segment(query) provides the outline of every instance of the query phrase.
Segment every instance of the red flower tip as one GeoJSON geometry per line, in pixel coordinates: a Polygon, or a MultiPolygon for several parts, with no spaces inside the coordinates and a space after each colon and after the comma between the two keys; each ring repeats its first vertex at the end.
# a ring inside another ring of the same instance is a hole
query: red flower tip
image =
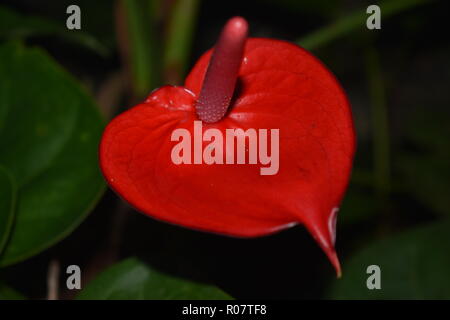
{"type": "Polygon", "coordinates": [[[333,208],[329,215],[326,219],[319,219],[313,216],[315,218],[303,218],[305,226],[324,252],[328,258],[335,269],[338,278],[342,277],[341,276],[341,268],[339,260],[337,254],[335,250],[336,230],[336,225],[338,208],[333,208]]]}

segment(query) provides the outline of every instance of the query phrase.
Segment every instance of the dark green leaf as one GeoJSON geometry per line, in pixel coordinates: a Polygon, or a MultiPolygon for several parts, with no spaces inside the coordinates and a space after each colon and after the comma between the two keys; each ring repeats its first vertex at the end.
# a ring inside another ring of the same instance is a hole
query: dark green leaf
{"type": "Polygon", "coordinates": [[[37,49],[26,49],[16,44],[8,44],[0,48],[0,163],[10,171],[18,186],[18,197],[15,222],[9,242],[0,260],[1,267],[22,260],[43,250],[69,234],[83,219],[98,199],[104,189],[104,183],[98,167],[97,148],[104,124],[93,102],[72,78],[65,72],[43,52],[37,49]]]}
{"type": "Polygon", "coordinates": [[[450,299],[450,221],[443,221],[409,231],[374,243],[357,254],[346,263],[344,263],[342,279],[337,279],[331,289],[330,298],[337,299],[450,299]],[[371,265],[378,265],[381,270],[381,289],[368,290],[366,283],[367,279],[370,275],[366,273],[367,267],[371,265]]]}
{"type": "Polygon", "coordinates": [[[135,259],[128,259],[113,266],[101,274],[84,289],[82,291],[77,299],[107,299],[111,300],[124,299],[134,299],[144,300],[161,299],[165,300],[174,299],[230,299],[232,298],[219,289],[213,286],[201,284],[167,275],[150,268],[145,264],[135,259]]]}
{"type": "Polygon", "coordinates": [[[8,171],[0,165],[0,256],[8,239],[12,225],[14,214],[14,209],[16,194],[16,190],[14,182],[12,177],[8,171]]]}

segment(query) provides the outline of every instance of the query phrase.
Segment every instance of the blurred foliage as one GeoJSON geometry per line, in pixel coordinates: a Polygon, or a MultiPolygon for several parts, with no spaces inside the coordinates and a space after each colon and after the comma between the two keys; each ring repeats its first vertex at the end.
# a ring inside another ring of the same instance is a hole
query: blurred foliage
{"type": "Polygon", "coordinates": [[[121,45],[122,55],[129,66],[131,75],[133,92],[134,96],[140,100],[144,99],[148,93],[150,88],[154,88],[160,84],[160,45],[155,30],[156,25],[155,20],[157,13],[158,7],[152,4],[156,1],[128,0],[121,0],[119,3],[119,15],[120,19],[119,27],[121,30],[119,34],[119,45],[121,45]]]}
{"type": "Polygon", "coordinates": [[[102,273],[93,281],[79,294],[78,299],[101,300],[176,300],[188,299],[208,300],[231,299],[231,297],[215,287],[173,277],[154,270],[138,260],[130,258],[111,267],[102,273]]]}
{"type": "Polygon", "coordinates": [[[194,33],[195,24],[198,13],[198,8],[200,4],[200,0],[182,0],[180,1],[175,1],[168,23],[168,28],[164,51],[164,80],[166,84],[179,85],[183,83],[183,79],[187,70],[188,59],[190,55],[194,33]]]}
{"type": "MultiPolygon", "coordinates": [[[[359,11],[353,12],[339,19],[335,22],[304,37],[299,39],[297,43],[306,49],[313,50],[330,43],[333,41],[343,37],[348,34],[357,30],[357,29],[361,30],[361,26],[365,26],[367,16],[366,9],[364,9],[359,11]]],[[[379,4],[382,15],[383,21],[390,16],[396,14],[420,4],[424,4],[432,2],[434,0],[385,0],[379,4]]]]}
{"type": "Polygon", "coordinates": [[[345,273],[342,279],[336,280],[330,290],[329,298],[336,299],[450,299],[450,271],[450,221],[447,220],[416,228],[379,241],[375,241],[356,254],[343,265],[345,273]],[[381,290],[368,290],[366,283],[369,276],[364,269],[371,265],[378,265],[381,270],[381,290]]]}
{"type": "Polygon", "coordinates": [[[99,41],[94,37],[84,32],[72,32],[66,28],[65,24],[59,23],[40,17],[29,17],[23,16],[5,7],[0,6],[0,37],[11,39],[21,39],[33,37],[51,36],[55,36],[63,40],[71,42],[76,45],[80,45],[99,54],[104,56],[108,54],[107,48],[99,41]]]}
{"type": "Polygon", "coordinates": [[[425,205],[431,208],[437,213],[450,216],[450,172],[449,168],[450,164],[450,148],[449,144],[450,134],[450,127],[447,122],[450,118],[450,112],[441,110],[437,110],[432,113],[427,109],[421,108],[406,118],[405,132],[410,148],[399,153],[396,162],[400,174],[405,182],[405,189],[412,194],[425,205]]]}

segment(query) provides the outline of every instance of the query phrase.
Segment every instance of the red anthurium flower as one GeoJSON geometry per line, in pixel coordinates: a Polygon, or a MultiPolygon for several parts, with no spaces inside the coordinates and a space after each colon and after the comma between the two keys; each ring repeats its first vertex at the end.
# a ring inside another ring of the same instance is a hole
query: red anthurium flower
{"type": "Polygon", "coordinates": [[[151,93],[147,100],[115,118],[106,128],[100,145],[100,162],[102,170],[110,186],[139,211],[158,219],[190,228],[238,237],[254,237],[270,234],[300,223],[306,227],[327,255],[340,275],[340,265],[334,248],[336,215],[349,179],[355,146],[355,140],[351,113],[346,95],[333,75],[312,55],[296,45],[279,40],[260,38],[247,38],[247,24],[243,18],[235,17],[227,23],[216,46],[201,57],[187,78],[184,87],[164,86],[151,93]]]}

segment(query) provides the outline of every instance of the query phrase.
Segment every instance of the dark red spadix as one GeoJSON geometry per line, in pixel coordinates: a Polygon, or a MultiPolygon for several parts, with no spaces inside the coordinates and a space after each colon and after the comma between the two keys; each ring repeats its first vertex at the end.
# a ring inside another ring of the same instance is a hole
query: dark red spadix
{"type": "Polygon", "coordinates": [[[236,81],[238,73],[242,60],[242,56],[248,31],[248,24],[242,17],[236,17],[229,20],[225,26],[215,47],[214,47],[212,56],[208,66],[199,97],[196,104],[196,111],[200,119],[205,122],[210,123],[219,121],[226,113],[235,89],[236,81]]]}
{"type": "Polygon", "coordinates": [[[246,38],[248,24],[241,18],[233,18],[226,25],[215,48],[205,53],[190,72],[183,87],[165,86],[151,93],[147,100],[116,117],[105,129],[99,152],[101,169],[110,186],[124,199],[138,210],[152,217],[189,228],[237,237],[255,237],[271,234],[298,224],[304,225],[316,240],[340,275],[340,266],[334,247],[337,212],[349,180],[355,148],[355,139],[352,118],[347,97],[336,79],[318,59],[297,45],[275,39],[257,38],[246,38]],[[243,138],[244,161],[235,161],[240,147],[238,142],[230,147],[226,137],[232,129],[231,142],[243,138]],[[262,168],[268,168],[267,155],[272,159],[269,165],[278,164],[270,175],[262,175],[262,168]],[[257,143],[251,144],[250,137],[257,138],[257,143]],[[234,90],[238,81],[239,91],[234,90]],[[254,148],[257,152],[250,157],[254,148]],[[265,145],[263,137],[268,137],[265,145]]]}

